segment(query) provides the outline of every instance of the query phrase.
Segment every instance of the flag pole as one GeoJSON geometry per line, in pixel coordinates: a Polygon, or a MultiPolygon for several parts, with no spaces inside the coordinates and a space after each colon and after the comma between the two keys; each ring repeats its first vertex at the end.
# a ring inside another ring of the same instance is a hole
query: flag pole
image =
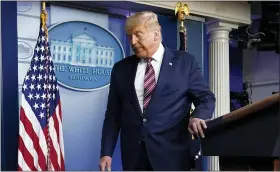
{"type": "MultiPolygon", "coordinates": [[[[180,23],[179,28],[180,46],[179,50],[183,51],[187,51],[187,29],[184,24],[184,22],[187,16],[189,16],[189,9],[188,5],[183,3],[184,2],[177,2],[176,4],[175,11],[175,15],[180,23]]],[[[200,158],[201,154],[200,149],[200,145],[199,140],[195,139],[194,135],[192,135],[192,139],[191,146],[190,146],[192,150],[190,152],[191,156],[193,156],[191,162],[191,171],[198,171],[202,170],[202,159],[200,158]],[[195,151],[195,154],[193,154],[193,151],[195,151]]],[[[195,108],[192,102],[190,109],[190,119],[195,108]]]]}
{"type": "MultiPolygon", "coordinates": [[[[52,171],[51,165],[50,150],[50,133],[49,128],[50,110],[50,103],[48,98],[47,100],[46,110],[47,118],[47,139],[46,137],[47,143],[47,169],[48,171],[52,171]]],[[[48,40],[48,33],[47,22],[47,18],[46,3],[45,1],[42,1],[42,10],[40,18],[41,19],[42,27],[42,31],[45,32],[45,40],[48,40]]],[[[49,83],[49,66],[48,61],[50,60],[45,60],[47,61],[46,68],[46,73],[47,77],[46,80],[47,86],[49,83]]],[[[44,53],[48,54],[48,49],[46,49],[44,53]]],[[[47,91],[47,95],[49,95],[48,89],[46,89],[47,91]]],[[[47,46],[47,44],[44,45],[47,46]]]]}
{"type": "MultiPolygon", "coordinates": [[[[176,5],[175,10],[175,14],[177,17],[180,23],[179,29],[180,39],[180,48],[178,48],[182,51],[187,51],[187,29],[184,24],[184,20],[186,19],[186,16],[189,16],[189,9],[188,5],[183,3],[184,2],[177,2],[176,5]]],[[[194,110],[193,105],[192,103],[190,110],[190,116],[194,110]]],[[[196,139],[195,138],[192,134],[192,140],[196,139]]]]}
{"type": "Polygon", "coordinates": [[[187,50],[187,29],[184,24],[184,20],[186,19],[186,16],[189,16],[189,9],[188,5],[183,3],[184,2],[177,2],[176,5],[175,10],[175,14],[177,17],[180,23],[179,29],[180,39],[180,50],[185,51],[187,50]]]}
{"type": "Polygon", "coordinates": [[[48,36],[47,27],[47,19],[48,15],[47,17],[46,5],[46,1],[42,1],[42,9],[41,16],[40,17],[42,22],[42,26],[46,32],[46,36],[48,36]]]}
{"type": "MultiPolygon", "coordinates": [[[[177,17],[180,23],[179,29],[180,39],[180,48],[178,48],[182,51],[187,51],[187,29],[184,24],[184,20],[185,20],[187,15],[188,17],[190,12],[188,5],[183,3],[184,2],[177,2],[176,5],[175,10],[175,14],[177,17]]],[[[191,115],[194,110],[193,104],[191,106],[190,113],[191,115]]],[[[193,141],[195,139],[193,135],[192,136],[193,141]]]]}
{"type": "Polygon", "coordinates": [[[46,2],[44,0],[42,3],[42,10],[45,10],[46,8],[46,2]]]}

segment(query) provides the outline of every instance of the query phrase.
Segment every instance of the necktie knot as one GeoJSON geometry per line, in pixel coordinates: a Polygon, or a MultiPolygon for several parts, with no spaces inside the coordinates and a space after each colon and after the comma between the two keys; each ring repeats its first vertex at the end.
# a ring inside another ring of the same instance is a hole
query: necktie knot
{"type": "Polygon", "coordinates": [[[150,58],[147,58],[146,62],[147,60],[147,63],[152,63],[150,62],[154,59],[152,57],[148,57],[150,58]]]}

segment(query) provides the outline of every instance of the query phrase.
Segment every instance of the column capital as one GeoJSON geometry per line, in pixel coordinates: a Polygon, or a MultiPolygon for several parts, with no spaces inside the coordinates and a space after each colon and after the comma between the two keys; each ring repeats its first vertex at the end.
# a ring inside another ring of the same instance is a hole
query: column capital
{"type": "Polygon", "coordinates": [[[221,31],[225,31],[229,32],[233,29],[238,29],[238,24],[219,20],[212,20],[207,22],[206,21],[207,29],[207,34],[212,33],[210,32],[221,31]]]}

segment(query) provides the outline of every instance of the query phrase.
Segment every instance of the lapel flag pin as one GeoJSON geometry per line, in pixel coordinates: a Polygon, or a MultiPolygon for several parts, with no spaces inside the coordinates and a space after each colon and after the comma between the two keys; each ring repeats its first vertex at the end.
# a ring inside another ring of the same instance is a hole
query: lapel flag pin
{"type": "Polygon", "coordinates": [[[172,66],[172,64],[173,63],[169,62],[169,65],[172,66]]]}

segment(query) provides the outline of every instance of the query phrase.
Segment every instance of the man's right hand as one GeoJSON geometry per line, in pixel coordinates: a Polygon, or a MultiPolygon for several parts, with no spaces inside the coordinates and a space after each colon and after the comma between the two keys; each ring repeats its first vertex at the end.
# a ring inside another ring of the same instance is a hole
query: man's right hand
{"type": "Polygon", "coordinates": [[[110,171],[111,171],[111,167],[112,159],[110,156],[103,156],[100,160],[99,167],[101,171],[107,171],[105,170],[110,171]]]}

